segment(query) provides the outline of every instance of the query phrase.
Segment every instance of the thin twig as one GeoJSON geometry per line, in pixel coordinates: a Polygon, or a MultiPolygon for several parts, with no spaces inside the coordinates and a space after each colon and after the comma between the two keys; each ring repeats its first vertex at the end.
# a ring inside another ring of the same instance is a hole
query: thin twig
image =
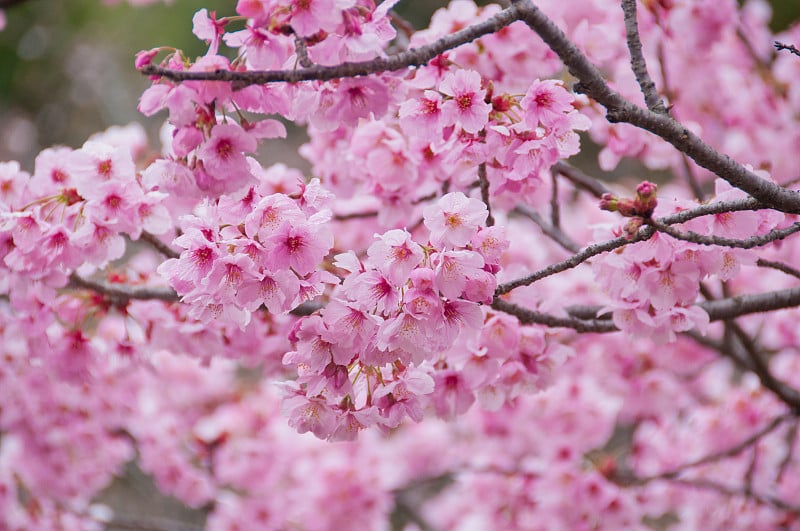
{"type": "Polygon", "coordinates": [[[490,204],[489,196],[490,198],[489,182],[487,177],[486,166],[485,162],[478,165],[478,180],[481,193],[481,197],[488,211],[486,222],[487,227],[493,226],[495,222],[490,204]]]}
{"type": "Polygon", "coordinates": [[[782,424],[795,416],[789,414],[785,414],[775,418],[764,427],[739,443],[728,448],[705,456],[696,460],[685,463],[670,470],[649,476],[636,478],[637,482],[645,483],[661,479],[672,479],[676,478],[688,470],[729,458],[735,457],[757,442],[765,436],[773,432],[782,424]]]}
{"type": "Polygon", "coordinates": [[[762,246],[781,240],[794,233],[800,232],[800,222],[794,224],[782,229],[774,229],[765,234],[754,236],[744,239],[735,239],[723,237],[698,234],[692,231],[681,231],[659,221],[653,219],[644,221],[649,225],[666,234],[676,239],[702,245],[713,246],[719,246],[746,249],[762,246]]]}
{"type": "Polygon", "coordinates": [[[628,47],[630,55],[631,68],[642,91],[648,109],[655,113],[666,114],[667,111],[662,100],[658,94],[655,84],[649,74],[644,56],[642,52],[642,45],[638,28],[636,0],[622,0],[621,5],[623,11],[628,47]]]}
{"type": "Polygon", "coordinates": [[[553,166],[551,170],[565,177],[569,180],[577,187],[585,190],[592,194],[599,199],[603,194],[612,192],[606,185],[597,179],[589,176],[577,168],[563,161],[558,161],[553,166]]]}
{"type": "Polygon", "coordinates": [[[685,153],[698,164],[754,197],[778,210],[800,214],[800,195],[762,178],[727,156],[714,149],[686,127],[665,114],[655,113],[632,104],[610,88],[600,71],[588,59],[544,13],[529,0],[521,0],[513,5],[521,7],[520,18],[543,39],[545,43],[559,56],[572,75],[580,81],[577,88],[606,108],[609,122],[626,122],[655,134],[670,143],[681,152],[685,153]]]}
{"type": "Polygon", "coordinates": [[[774,47],[779,51],[786,50],[795,55],[800,56],[800,50],[792,44],[785,44],[778,41],[774,41],[774,47]]]}
{"type": "MultiPolygon", "coordinates": [[[[642,228],[633,239],[621,237],[588,246],[565,260],[547,267],[524,277],[499,285],[496,290],[496,295],[503,295],[518,287],[529,285],[542,279],[575,267],[595,256],[621,247],[627,244],[649,239],[655,232],[655,228],[651,226],[642,228]]],[[[701,216],[744,210],[754,210],[760,208],[760,203],[752,198],[734,201],[710,203],[701,205],[693,209],[686,210],[660,218],[660,222],[667,225],[682,223],[701,216]]]]}
{"type": "Polygon", "coordinates": [[[560,211],[559,192],[558,181],[556,173],[552,173],[551,178],[552,186],[550,203],[551,225],[555,228],[560,228],[560,211]]]}
{"type": "Polygon", "coordinates": [[[150,245],[160,253],[168,258],[179,258],[180,254],[172,249],[161,241],[158,237],[144,230],[141,234],[140,239],[150,245]]]}
{"type": "Polygon", "coordinates": [[[363,76],[376,73],[403,70],[411,67],[424,65],[444,52],[473,41],[485,35],[494,33],[520,19],[521,6],[515,4],[486,20],[454,33],[443,37],[432,43],[397,53],[393,55],[360,62],[347,62],[334,66],[317,66],[293,70],[253,71],[239,71],[219,70],[202,72],[198,71],[194,72],[173,70],[152,64],[140,68],[141,74],[160,76],[175,82],[191,80],[235,82],[235,88],[242,88],[249,85],[279,82],[295,83],[303,81],[323,81],[343,78],[363,76]]]}
{"type": "Polygon", "coordinates": [[[111,284],[104,282],[85,279],[76,274],[71,274],[68,287],[74,289],[87,289],[105,296],[113,306],[123,307],[131,300],[160,300],[166,302],[178,302],[180,299],[179,295],[173,290],[169,288],[162,288],[142,286],[135,286],[127,284],[111,284]]]}
{"type": "Polygon", "coordinates": [[[781,262],[773,261],[759,258],[756,262],[756,265],[760,267],[765,267],[775,269],[800,279],[800,270],[794,268],[788,265],[781,262]]]}

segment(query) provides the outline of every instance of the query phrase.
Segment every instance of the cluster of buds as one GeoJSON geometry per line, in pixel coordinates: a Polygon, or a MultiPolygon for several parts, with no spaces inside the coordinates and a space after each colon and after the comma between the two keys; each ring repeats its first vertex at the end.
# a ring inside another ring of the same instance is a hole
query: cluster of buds
{"type": "Polygon", "coordinates": [[[622,216],[631,218],[623,229],[628,238],[633,238],[637,233],[643,222],[651,217],[657,205],[657,185],[647,181],[643,181],[637,186],[635,198],[631,199],[627,198],[620,198],[610,193],[606,193],[602,195],[600,203],[601,209],[613,212],[619,212],[622,216]]]}

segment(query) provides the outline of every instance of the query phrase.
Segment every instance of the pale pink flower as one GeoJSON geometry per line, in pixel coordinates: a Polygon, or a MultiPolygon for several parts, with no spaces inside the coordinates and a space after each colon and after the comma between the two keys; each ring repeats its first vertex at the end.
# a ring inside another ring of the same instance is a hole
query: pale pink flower
{"type": "Polygon", "coordinates": [[[273,271],[292,268],[300,275],[306,275],[314,271],[333,245],[333,239],[331,233],[324,227],[305,223],[296,225],[285,223],[263,243],[270,250],[266,259],[268,267],[273,271]]]}
{"type": "Polygon", "coordinates": [[[451,98],[442,104],[442,109],[450,122],[460,126],[469,133],[475,134],[486,126],[491,106],[484,101],[485,92],[481,87],[481,77],[478,72],[471,70],[458,70],[453,73],[448,73],[439,85],[439,91],[451,98]]]}
{"type": "Polygon", "coordinates": [[[560,81],[553,80],[536,80],[531,85],[520,104],[524,112],[524,122],[533,130],[541,125],[548,126],[563,118],[564,114],[572,110],[573,96],[564,89],[560,81]]]}
{"type": "Polygon", "coordinates": [[[421,247],[411,239],[411,235],[407,231],[399,229],[393,229],[381,235],[375,235],[379,239],[368,248],[367,253],[370,259],[369,264],[377,267],[394,285],[402,285],[409,277],[411,271],[419,265],[424,258],[424,253],[421,247]]]}
{"type": "Polygon", "coordinates": [[[431,233],[431,241],[436,245],[442,245],[450,247],[464,247],[477,232],[479,227],[485,223],[488,213],[486,206],[479,200],[465,196],[462,192],[452,192],[439,199],[436,204],[427,206],[423,211],[424,223],[431,233]]]}
{"type": "Polygon", "coordinates": [[[220,180],[231,179],[237,175],[250,175],[248,164],[243,152],[254,152],[258,146],[255,138],[241,128],[238,124],[229,123],[216,125],[212,128],[210,138],[198,149],[197,156],[203,163],[205,170],[215,179],[220,180]]]}

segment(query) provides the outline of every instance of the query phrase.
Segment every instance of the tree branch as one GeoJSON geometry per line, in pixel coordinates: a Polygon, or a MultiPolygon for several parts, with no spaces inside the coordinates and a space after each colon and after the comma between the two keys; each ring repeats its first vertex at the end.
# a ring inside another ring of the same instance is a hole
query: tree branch
{"type": "Polygon", "coordinates": [[[774,41],[774,47],[779,51],[786,50],[795,55],[800,56],[800,50],[791,44],[785,44],[778,41],[774,41]]]}
{"type": "MultiPolygon", "coordinates": [[[[529,285],[542,279],[575,267],[596,255],[616,249],[630,243],[646,240],[656,232],[652,225],[643,227],[633,239],[621,237],[589,246],[563,261],[549,266],[527,276],[499,285],[495,291],[495,295],[503,295],[518,287],[529,285]]],[[[693,209],[686,210],[658,219],[660,223],[667,225],[682,223],[701,216],[745,210],[755,210],[762,208],[759,201],[752,199],[745,199],[731,201],[703,204],[693,209]]]]}
{"type": "Polygon", "coordinates": [[[667,110],[657,91],[655,84],[651,78],[647,69],[646,62],[642,50],[642,45],[638,28],[636,0],[622,0],[621,5],[624,14],[624,18],[627,40],[627,45],[629,50],[631,62],[631,68],[641,89],[648,109],[659,114],[666,114],[667,110]]]}
{"type": "Polygon", "coordinates": [[[577,168],[563,161],[558,161],[553,165],[552,170],[557,173],[565,177],[569,180],[577,187],[589,192],[599,199],[604,193],[613,193],[606,185],[597,179],[589,176],[577,168]]]}
{"type": "Polygon", "coordinates": [[[478,165],[478,179],[482,200],[487,208],[488,214],[486,221],[487,227],[493,226],[495,222],[492,212],[489,199],[489,184],[486,172],[486,165],[485,162],[478,165]]]}
{"type": "Polygon", "coordinates": [[[681,231],[657,220],[650,220],[644,221],[649,225],[666,234],[676,239],[698,244],[712,246],[719,246],[735,248],[748,249],[769,244],[775,241],[781,240],[792,234],[800,231],[800,222],[794,224],[788,227],[781,229],[774,229],[765,234],[744,239],[736,239],[698,234],[692,231],[681,231]]]}
{"type": "Polygon", "coordinates": [[[158,237],[146,231],[143,231],[140,237],[141,240],[147,243],[167,258],[179,258],[180,254],[172,249],[161,241],[158,237]]]}
{"type": "Polygon", "coordinates": [[[67,287],[73,289],[85,289],[93,291],[102,295],[107,298],[112,305],[120,307],[124,307],[130,300],[160,300],[166,302],[180,302],[180,297],[173,289],[141,286],[134,286],[126,284],[110,284],[105,282],[89,280],[81,277],[73,273],[70,277],[70,281],[67,287]]]}
{"type": "Polygon", "coordinates": [[[383,72],[402,70],[411,67],[424,65],[442,53],[475,40],[482,36],[496,32],[519,19],[521,8],[517,5],[513,5],[486,20],[452,34],[445,36],[430,44],[400,52],[388,57],[359,62],[348,62],[333,66],[318,66],[293,70],[253,71],[238,71],[218,70],[206,72],[193,72],[172,70],[152,64],[141,67],[140,72],[145,75],[157,75],[176,82],[191,80],[234,82],[237,88],[255,84],[262,84],[278,82],[294,83],[314,80],[321,81],[362,76],[383,72]]]}
{"type": "Polygon", "coordinates": [[[676,478],[686,471],[701,466],[737,456],[765,436],[773,432],[782,424],[788,420],[793,419],[795,415],[785,414],[775,418],[764,427],[739,443],[726,449],[710,454],[698,459],[691,461],[667,471],[655,475],[635,478],[635,481],[643,483],[661,479],[672,479],[676,478]]]}
{"type": "Polygon", "coordinates": [[[768,260],[759,258],[756,263],[757,266],[770,268],[778,270],[795,277],[800,279],[800,270],[794,268],[788,265],[781,262],[773,261],[768,260]]]}
{"type": "Polygon", "coordinates": [[[692,158],[696,163],[722,178],[731,184],[772,207],[785,212],[800,213],[800,194],[763,179],[729,157],[715,150],[682,125],[667,115],[655,113],[632,104],[610,88],[603,78],[602,74],[550,19],[528,0],[519,0],[513,5],[521,7],[521,19],[542,38],[545,43],[559,56],[568,69],[580,82],[576,90],[580,90],[606,108],[609,122],[626,122],[655,134],[670,143],[677,149],[692,158]]]}

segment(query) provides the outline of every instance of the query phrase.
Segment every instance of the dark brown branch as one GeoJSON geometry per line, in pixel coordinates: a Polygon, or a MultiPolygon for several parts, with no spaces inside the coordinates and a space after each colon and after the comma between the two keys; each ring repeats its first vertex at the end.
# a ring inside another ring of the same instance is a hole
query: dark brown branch
{"type": "Polygon", "coordinates": [[[624,18],[627,40],[627,44],[630,54],[631,68],[641,89],[648,109],[659,114],[666,114],[667,111],[662,100],[658,94],[655,84],[651,78],[647,69],[646,62],[642,50],[642,45],[638,28],[636,0],[622,0],[621,5],[624,14],[624,18]]]}
{"type": "Polygon", "coordinates": [[[486,163],[481,163],[478,167],[478,179],[482,200],[487,207],[488,215],[486,221],[487,227],[493,226],[495,222],[492,212],[489,199],[489,184],[486,172],[486,163]]]}
{"type": "Polygon", "coordinates": [[[552,168],[553,171],[565,177],[569,180],[577,187],[589,192],[599,199],[603,194],[612,192],[605,184],[598,180],[587,175],[577,168],[563,161],[558,161],[552,168]]]}
{"type": "Polygon", "coordinates": [[[485,35],[494,33],[520,18],[520,6],[513,5],[488,19],[450,35],[445,36],[430,44],[400,52],[388,57],[359,62],[348,62],[333,66],[318,66],[293,70],[257,71],[234,71],[220,70],[205,72],[194,72],[170,70],[153,64],[145,66],[139,70],[143,75],[157,75],[173,81],[184,81],[191,80],[235,82],[237,87],[259,84],[282,82],[294,83],[314,80],[321,81],[362,76],[383,72],[403,70],[411,67],[424,65],[444,52],[473,41],[485,35]]]}
{"type": "MultiPolygon", "coordinates": [[[[170,303],[181,301],[181,297],[172,289],[129,285],[130,284],[111,284],[104,282],[85,279],[76,274],[72,274],[67,289],[85,289],[101,294],[114,306],[123,307],[133,300],[159,300],[170,303]]],[[[310,315],[322,307],[319,303],[309,301],[301,304],[290,311],[290,315],[301,316],[310,315]]],[[[266,307],[260,307],[266,312],[266,307]]]]}
{"type": "Polygon", "coordinates": [[[72,274],[67,288],[78,289],[85,289],[93,291],[102,295],[107,298],[110,303],[115,306],[123,307],[131,300],[160,300],[166,302],[178,302],[180,298],[176,292],[169,288],[163,288],[140,286],[134,286],[126,284],[113,284],[85,279],[76,274],[72,274]]]}
{"type": "Polygon", "coordinates": [[[603,78],[602,74],[548,17],[528,0],[522,0],[513,5],[521,7],[520,16],[562,60],[569,70],[580,82],[577,88],[606,108],[609,122],[626,122],[655,134],[670,143],[681,152],[685,153],[701,166],[771,207],[785,212],[800,213],[800,194],[763,179],[729,157],[717,151],[705,143],[695,134],[667,115],[655,113],[632,104],[610,88],[603,78]]]}
{"type": "Polygon", "coordinates": [[[774,229],[765,234],[743,239],[736,239],[698,234],[692,231],[681,231],[674,228],[657,220],[648,220],[645,222],[658,230],[676,239],[698,244],[712,246],[719,246],[746,249],[767,245],[775,241],[781,240],[792,234],[800,231],[800,223],[796,223],[788,227],[781,229],[774,229]]]}
{"type": "Polygon", "coordinates": [[[517,317],[522,324],[537,324],[559,328],[569,328],[582,333],[603,333],[619,331],[612,321],[596,319],[581,319],[573,317],[561,317],[521,307],[497,297],[496,296],[491,305],[494,309],[517,317]]]}
{"type": "Polygon", "coordinates": [[[555,228],[560,228],[560,210],[559,191],[557,175],[554,173],[551,174],[551,184],[552,186],[550,203],[551,225],[555,228]]]}
{"type": "Polygon", "coordinates": [[[749,314],[767,312],[790,308],[800,305],[800,287],[789,289],[753,294],[741,295],[710,301],[704,301],[698,305],[708,313],[711,321],[731,319],[749,314]]]}
{"type": "Polygon", "coordinates": [[[756,263],[757,266],[775,269],[800,279],[800,270],[794,268],[788,265],[781,262],[773,261],[759,258],[756,263]]]}
{"type": "MultiPolygon", "coordinates": [[[[696,305],[708,313],[710,321],[729,320],[746,315],[800,307],[800,287],[787,290],[781,290],[755,294],[740,295],[711,301],[704,301],[696,305]]],[[[561,317],[528,309],[509,302],[496,296],[492,304],[492,308],[515,316],[524,324],[539,324],[555,327],[570,328],[580,332],[588,332],[605,333],[619,330],[607,315],[591,319],[579,318],[589,314],[593,307],[587,306],[580,306],[577,313],[570,312],[569,317],[561,317]]],[[[739,358],[737,362],[749,370],[757,371],[753,361],[739,358]]],[[[701,343],[716,349],[723,348],[720,344],[708,339],[701,343]]],[[[795,401],[800,407],[800,394],[795,401]]]]}
{"type": "Polygon", "coordinates": [[[179,258],[180,254],[172,249],[161,241],[158,237],[146,231],[143,231],[140,237],[141,240],[147,243],[167,258],[179,258]]]}
{"type": "MultiPolygon", "coordinates": [[[[619,248],[627,244],[645,240],[651,237],[655,232],[654,227],[648,226],[641,229],[635,238],[629,239],[622,237],[589,246],[563,261],[549,266],[527,276],[499,285],[496,290],[496,295],[502,295],[518,287],[529,285],[542,279],[575,267],[594,256],[619,248]]],[[[761,208],[760,202],[753,199],[739,200],[704,204],[692,209],[679,212],[659,219],[661,223],[668,225],[685,222],[700,216],[745,210],[756,210],[761,208]]]]}
{"type": "Polygon", "coordinates": [[[800,56],[800,50],[791,44],[785,44],[778,41],[774,41],[774,47],[779,51],[786,50],[795,55],[800,56]]]}

